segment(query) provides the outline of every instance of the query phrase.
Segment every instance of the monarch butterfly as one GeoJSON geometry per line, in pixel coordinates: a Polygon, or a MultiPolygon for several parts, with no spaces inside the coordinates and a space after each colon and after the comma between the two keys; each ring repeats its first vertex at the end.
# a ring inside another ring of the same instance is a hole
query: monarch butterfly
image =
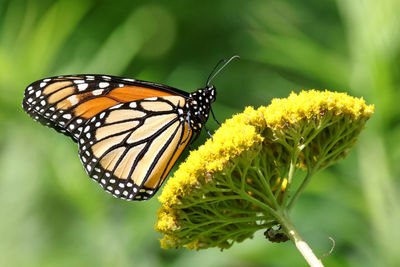
{"type": "Polygon", "coordinates": [[[231,60],[239,56],[234,56],[218,69],[221,60],[211,73],[205,87],[190,93],[164,85],[145,81],[106,75],[73,75],[52,77],[36,81],[26,88],[23,101],[23,109],[36,121],[68,136],[79,145],[79,156],[87,174],[105,190],[118,198],[129,200],[145,200],[151,198],[158,190],[173,166],[194,135],[197,137],[208,118],[210,112],[214,115],[210,106],[216,99],[216,88],[209,83],[231,60]]]}

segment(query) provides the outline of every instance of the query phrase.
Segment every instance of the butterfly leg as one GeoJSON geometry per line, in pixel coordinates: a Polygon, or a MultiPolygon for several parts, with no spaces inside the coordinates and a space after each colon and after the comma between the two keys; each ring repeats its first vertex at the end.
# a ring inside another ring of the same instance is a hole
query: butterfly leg
{"type": "Polygon", "coordinates": [[[219,126],[221,126],[221,123],[217,120],[213,111],[211,107],[210,110],[214,120],[216,121],[219,126]]]}

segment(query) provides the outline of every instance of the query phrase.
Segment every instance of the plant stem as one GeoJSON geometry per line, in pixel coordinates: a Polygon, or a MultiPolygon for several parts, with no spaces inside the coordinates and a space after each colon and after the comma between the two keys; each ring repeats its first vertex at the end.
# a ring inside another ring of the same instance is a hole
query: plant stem
{"type": "Polygon", "coordinates": [[[310,180],[314,173],[313,169],[312,171],[308,171],[306,176],[300,186],[297,190],[293,197],[290,200],[288,205],[287,206],[288,210],[290,210],[293,204],[297,199],[300,195],[310,180]]]}
{"type": "Polygon", "coordinates": [[[294,157],[293,155],[291,162],[290,161],[290,166],[288,174],[288,180],[282,203],[282,207],[286,207],[288,201],[290,197],[291,192],[291,188],[293,177],[294,175],[297,158],[297,155],[295,155],[294,157]]]}
{"type": "Polygon", "coordinates": [[[297,248],[302,255],[310,266],[313,267],[323,267],[322,263],[316,256],[308,245],[302,238],[293,224],[290,219],[286,212],[284,212],[284,213],[281,217],[281,224],[289,238],[294,242],[297,248]]]}

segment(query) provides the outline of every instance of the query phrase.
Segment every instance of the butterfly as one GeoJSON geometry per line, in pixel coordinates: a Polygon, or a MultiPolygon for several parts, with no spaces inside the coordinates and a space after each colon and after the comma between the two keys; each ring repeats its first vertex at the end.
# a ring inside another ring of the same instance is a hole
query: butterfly
{"type": "Polygon", "coordinates": [[[36,121],[69,137],[78,144],[80,159],[87,174],[105,190],[118,198],[129,200],[147,200],[157,192],[175,163],[191,140],[195,140],[211,114],[215,117],[210,105],[216,100],[216,88],[209,83],[229,62],[239,56],[232,56],[219,70],[220,61],[211,73],[205,87],[190,93],[165,85],[139,80],[106,75],[72,75],[52,77],[36,81],[26,88],[22,105],[25,112],[36,121]]]}

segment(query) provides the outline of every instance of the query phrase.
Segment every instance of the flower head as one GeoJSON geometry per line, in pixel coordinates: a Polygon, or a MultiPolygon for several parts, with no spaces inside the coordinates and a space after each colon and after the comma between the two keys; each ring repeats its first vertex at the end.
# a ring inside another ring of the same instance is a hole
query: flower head
{"type": "Polygon", "coordinates": [[[374,107],[366,105],[363,99],[351,97],[344,93],[310,90],[298,94],[292,93],[288,98],[274,99],[270,105],[256,110],[250,107],[225,122],[206,143],[193,152],[168,181],[159,199],[162,205],[158,213],[156,229],[165,235],[161,241],[164,248],[184,246],[188,248],[197,249],[212,247],[229,248],[235,241],[239,242],[250,237],[259,229],[266,229],[282,223],[280,213],[291,206],[303,188],[303,184],[293,193],[291,187],[295,168],[302,168],[308,174],[302,179],[306,183],[315,172],[335,162],[346,155],[355,142],[360,132],[373,112],[374,107]]]}

